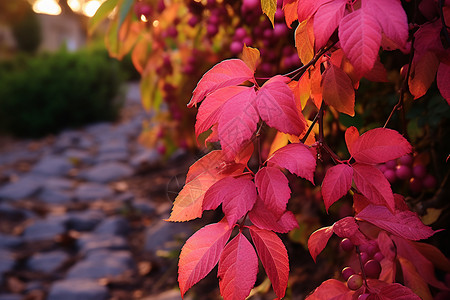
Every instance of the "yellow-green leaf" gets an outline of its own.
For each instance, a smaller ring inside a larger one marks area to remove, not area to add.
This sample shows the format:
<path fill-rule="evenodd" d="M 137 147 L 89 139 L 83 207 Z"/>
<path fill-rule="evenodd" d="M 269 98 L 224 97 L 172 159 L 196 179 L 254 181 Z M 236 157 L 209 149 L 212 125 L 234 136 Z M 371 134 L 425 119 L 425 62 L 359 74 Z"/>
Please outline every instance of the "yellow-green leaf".
<path fill-rule="evenodd" d="M 108 17 L 108 16 L 114 9 L 117 6 L 118 0 L 108 0 L 104 2 L 103 2 L 101 6 L 98 9 L 93 17 L 89 19 L 88 30 L 89 34 L 92 34 L 101 22 Z"/>
<path fill-rule="evenodd" d="M 274 27 L 274 17 L 276 12 L 277 6 L 277 0 L 261 0 L 261 6 L 263 13 L 267 15 L 271 22 Z"/>

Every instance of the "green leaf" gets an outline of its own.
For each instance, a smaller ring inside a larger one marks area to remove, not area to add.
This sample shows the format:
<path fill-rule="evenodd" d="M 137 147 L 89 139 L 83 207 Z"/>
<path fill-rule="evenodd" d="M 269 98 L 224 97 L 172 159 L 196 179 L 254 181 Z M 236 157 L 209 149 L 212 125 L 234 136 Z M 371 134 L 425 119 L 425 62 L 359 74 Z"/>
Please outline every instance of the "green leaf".
<path fill-rule="evenodd" d="M 261 6 L 263 13 L 267 15 L 271 22 L 274 27 L 274 17 L 276 12 L 277 6 L 277 0 L 261 0 Z"/>
<path fill-rule="evenodd" d="M 123 1 L 120 6 L 119 11 L 119 21 L 118 25 L 117 30 L 120 30 L 120 28 L 125 20 L 134 2 L 134 0 L 123 0 Z"/>
<path fill-rule="evenodd" d="M 98 26 L 114 9 L 117 6 L 118 0 L 107 0 L 100 6 L 93 17 L 89 19 L 88 30 L 89 34 L 92 34 Z"/>

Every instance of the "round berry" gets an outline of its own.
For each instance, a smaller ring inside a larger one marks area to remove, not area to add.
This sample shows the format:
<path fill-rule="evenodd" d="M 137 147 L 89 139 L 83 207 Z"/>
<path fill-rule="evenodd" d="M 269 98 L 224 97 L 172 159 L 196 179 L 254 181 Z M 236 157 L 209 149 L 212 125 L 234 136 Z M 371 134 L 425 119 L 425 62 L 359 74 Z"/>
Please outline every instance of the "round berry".
<path fill-rule="evenodd" d="M 434 176 L 430 174 L 426 175 L 422 182 L 424 187 L 424 188 L 429 189 L 434 189 L 436 187 L 437 183 L 437 182 Z"/>
<path fill-rule="evenodd" d="M 159 147 L 158 145 L 157 150 L 160 155 L 164 155 L 165 154 L 167 150 L 165 145 L 163 144 L 159 145 Z"/>
<path fill-rule="evenodd" d="M 367 277 L 377 279 L 379 276 L 381 272 L 381 265 L 379 261 L 377 260 L 368 260 L 364 265 L 364 271 Z"/>
<path fill-rule="evenodd" d="M 401 180 L 406 180 L 410 178 L 411 178 L 412 172 L 410 167 L 405 165 L 398 165 L 396 168 L 395 173 L 397 177 Z"/>
<path fill-rule="evenodd" d="M 346 238 L 345 238 L 341 241 L 340 246 L 344 251 L 349 252 L 353 250 L 354 249 L 354 245 L 351 241 L 350 239 Z"/>
<path fill-rule="evenodd" d="M 362 263 L 365 264 L 368 260 L 369 262 L 370 257 L 368 253 L 366 252 L 361 252 L 360 254 Z"/>
<path fill-rule="evenodd" d="M 406 78 L 408 68 L 409 64 L 405 64 L 401 69 L 400 72 L 402 78 Z"/>
<path fill-rule="evenodd" d="M 240 27 L 236 29 L 234 35 L 234 39 L 240 41 L 242 41 L 247 35 L 246 30 L 244 28 Z"/>
<path fill-rule="evenodd" d="M 233 41 L 230 45 L 230 52 L 235 55 L 239 54 L 242 50 L 243 48 L 243 44 L 239 41 Z"/>
<path fill-rule="evenodd" d="M 283 23 L 278 23 L 274 25 L 273 33 L 275 38 L 279 39 L 283 38 L 287 35 L 288 31 L 288 30 L 287 26 Z"/>
<path fill-rule="evenodd" d="M 348 280 L 349 277 L 355 274 L 355 271 L 350 267 L 346 267 L 341 271 L 342 277 L 345 279 L 343 280 Z"/>
<path fill-rule="evenodd" d="M 384 255 L 380 252 L 376 252 L 373 257 L 374 259 L 380 262 L 384 259 Z"/>
<path fill-rule="evenodd" d="M 373 257 L 374 254 L 379 250 L 377 245 L 375 244 L 370 244 L 368 247 L 367 251 L 369 255 L 369 256 Z"/>
<path fill-rule="evenodd" d="M 414 166 L 412 172 L 413 172 L 413 176 L 417 178 L 424 178 L 426 176 L 427 172 L 426 167 L 422 165 L 419 164 Z"/>
<path fill-rule="evenodd" d="M 387 170 L 383 173 L 386 178 L 391 184 L 395 182 L 397 179 L 397 177 L 396 172 L 390 169 Z"/>
<path fill-rule="evenodd" d="M 422 180 L 418 178 L 414 177 L 410 179 L 409 183 L 409 187 L 411 191 L 415 194 L 417 194 L 421 192 L 423 187 Z"/>
<path fill-rule="evenodd" d="M 353 274 L 355 275 L 352 275 L 348 278 L 347 283 L 348 288 L 352 290 L 356 290 L 360 288 L 362 286 L 363 282 L 362 276 L 358 274 Z"/>
<path fill-rule="evenodd" d="M 196 15 L 192 15 L 190 19 L 188 20 L 188 24 L 190 27 L 194 27 L 199 23 L 199 19 Z"/>
<path fill-rule="evenodd" d="M 217 25 L 212 24 L 208 24 L 207 27 L 207 35 L 211 37 L 211 36 L 215 36 L 218 32 L 218 28 Z"/>
<path fill-rule="evenodd" d="M 394 170 L 397 165 L 397 164 L 396 160 L 391 160 L 385 163 L 385 164 L 388 169 Z"/>
<path fill-rule="evenodd" d="M 411 155 L 407 154 L 403 156 L 398 159 L 398 162 L 402 165 L 408 166 L 412 165 L 413 161 L 413 157 Z"/>

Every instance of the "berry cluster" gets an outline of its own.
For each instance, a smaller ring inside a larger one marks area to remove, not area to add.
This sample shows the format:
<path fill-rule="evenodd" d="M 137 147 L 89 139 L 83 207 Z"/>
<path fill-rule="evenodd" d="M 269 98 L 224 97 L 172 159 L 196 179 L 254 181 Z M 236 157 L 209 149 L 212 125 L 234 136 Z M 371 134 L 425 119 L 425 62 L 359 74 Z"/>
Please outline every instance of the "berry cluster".
<path fill-rule="evenodd" d="M 409 188 L 412 193 L 417 194 L 424 190 L 434 189 L 437 183 L 436 178 L 432 175 L 428 173 L 426 166 L 421 163 L 420 161 L 416 161 L 412 155 L 405 155 L 396 160 L 392 160 L 378 166 L 385 176 L 388 181 L 392 184 L 402 181 L 408 181 L 409 185 Z"/>
<path fill-rule="evenodd" d="M 384 259 L 383 255 L 379 250 L 378 246 L 375 241 L 369 243 L 360 245 L 358 251 L 359 259 L 363 268 L 360 273 L 356 273 L 354 269 L 350 267 L 344 267 L 341 273 L 343 278 L 347 281 L 347 285 L 349 289 L 354 290 L 358 290 L 363 284 L 363 277 L 369 278 L 378 279 L 380 275 L 382 270 L 380 262 Z M 349 238 L 344 238 L 340 244 L 341 249 L 347 252 L 351 252 L 356 248 Z"/>

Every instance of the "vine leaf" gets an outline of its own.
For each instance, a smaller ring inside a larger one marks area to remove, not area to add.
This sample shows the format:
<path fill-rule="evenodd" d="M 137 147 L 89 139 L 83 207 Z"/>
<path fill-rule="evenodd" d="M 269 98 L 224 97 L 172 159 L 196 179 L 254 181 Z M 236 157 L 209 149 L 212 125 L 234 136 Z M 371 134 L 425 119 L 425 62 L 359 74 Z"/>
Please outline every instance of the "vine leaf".
<path fill-rule="evenodd" d="M 281 233 L 286 233 L 299 226 L 294 214 L 290 211 L 286 211 L 282 214 L 280 218 L 277 218 L 274 213 L 265 206 L 263 201 L 259 197 L 252 209 L 249 213 L 249 218 L 254 225 L 259 228 L 262 229 L 270 230 Z"/>
<path fill-rule="evenodd" d="M 290 134 L 299 135 L 306 129 L 306 121 L 303 115 L 298 112 L 294 95 L 292 91 L 286 83 L 287 77 L 275 76 L 265 83 L 258 92 L 255 101 L 260 118 L 267 123 L 271 127 L 275 128 L 279 131 Z"/>
<path fill-rule="evenodd" d="M 381 28 L 377 20 L 370 10 L 365 7 L 366 2 L 362 2 L 362 7 L 359 9 L 346 15 L 342 20 L 339 27 L 338 33 L 341 46 L 351 63 L 362 77 L 363 76 L 372 69 L 377 58 L 382 39 L 381 32 Z"/>
<path fill-rule="evenodd" d="M 273 26 L 274 26 L 274 18 L 277 8 L 277 0 L 261 0 L 261 6 L 263 13 L 267 15 Z"/>
<path fill-rule="evenodd" d="M 411 72 L 408 82 L 409 89 L 415 100 L 425 95 L 428 90 L 433 82 L 436 76 L 436 72 L 438 71 L 439 64 L 439 60 L 437 56 L 432 52 L 427 52 L 413 60 Z"/>
<path fill-rule="evenodd" d="M 257 48 L 249 47 L 245 45 L 244 44 L 242 55 L 242 59 L 247 65 L 251 70 L 255 71 L 261 60 L 260 56 L 260 52 Z"/>
<path fill-rule="evenodd" d="M 357 162 L 361 163 L 374 165 L 386 162 L 390 160 L 396 159 L 412 151 L 412 147 L 406 139 L 401 135 L 397 131 L 385 128 L 376 128 L 363 133 L 355 142 L 354 137 L 350 138 L 350 132 L 348 141 L 352 144 L 348 145 L 346 132 L 346 140 L 349 151 L 352 156 Z M 346 130 L 356 130 L 352 128 Z"/>
<path fill-rule="evenodd" d="M 219 260 L 221 253 L 231 234 L 232 229 L 224 219 L 221 222 L 208 225 L 200 229 L 187 240 L 181 251 L 178 266 L 178 278 L 181 294 L 183 295 L 195 284 L 207 275 L 212 270 Z"/>
<path fill-rule="evenodd" d="M 335 1 L 328 1 L 322 4 L 318 9 L 314 17 L 314 24 L 315 46 L 316 51 L 326 45 L 329 39 L 338 26 L 340 22 L 344 15 L 346 5 L 348 1 L 346 0 L 339 0 Z"/>
<path fill-rule="evenodd" d="M 445 284 L 436 279 L 433 264 L 414 247 L 414 242 L 395 236 L 391 237 L 395 244 L 397 249 L 397 254 L 399 257 L 403 257 L 411 262 L 415 267 L 420 276 L 429 284 L 440 289 L 448 290 Z"/>
<path fill-rule="evenodd" d="M 214 124 L 218 123 L 219 118 L 222 111 L 222 107 L 224 103 L 238 94 L 248 90 L 250 88 L 243 86 L 229 86 L 215 91 L 208 95 L 200 106 L 196 118 L 195 131 L 197 139 L 200 134 L 206 131 L 211 128 Z"/>
<path fill-rule="evenodd" d="M 295 44 L 299 58 L 300 58 L 301 62 L 306 63 L 310 61 L 314 56 L 314 38 L 313 19 L 306 19 L 298 25 L 295 31 Z"/>
<path fill-rule="evenodd" d="M 322 195 L 324 200 L 326 211 L 335 202 L 345 195 L 346 195 L 351 186 L 353 173 L 353 169 L 349 166 L 345 164 L 339 164 L 328 169 L 323 180 L 322 185 Z"/>
<path fill-rule="evenodd" d="M 272 284 L 274 290 L 279 299 L 284 297 L 288 282 L 289 274 L 289 261 L 287 251 L 282 241 L 274 232 L 258 228 L 254 226 L 250 226 L 250 234 L 257 251 L 258 255 L 267 274 Z"/>
<path fill-rule="evenodd" d="M 333 299 L 352 299 L 352 296 L 355 292 L 348 289 L 348 288 L 344 282 L 339 281 L 335 279 L 329 279 L 323 282 L 322 282 L 320 286 L 315 289 L 305 300 L 329 300 L 331 295 L 333 295 Z"/>
<path fill-rule="evenodd" d="M 437 74 L 437 85 L 439 90 L 441 94 L 446 100 L 449 105 L 450 105 L 450 65 L 445 63 L 441 63 L 439 66 Z"/>
<path fill-rule="evenodd" d="M 323 100 L 340 112 L 353 116 L 355 115 L 354 109 L 355 101 L 355 92 L 353 87 L 352 80 L 348 76 L 342 69 L 338 67 L 333 64 L 330 64 L 329 68 L 327 68 L 323 75 Z"/>
<path fill-rule="evenodd" d="M 309 149 L 308 147 L 301 143 L 295 143 L 293 144 L 289 144 L 277 150 L 272 156 L 267 159 L 268 166 L 276 166 L 280 167 L 285 168 L 292 173 L 297 175 L 308 180 L 312 183 L 314 183 L 314 173 L 316 165 L 316 161 L 315 157 Z"/>
<path fill-rule="evenodd" d="M 395 211 L 395 202 L 393 194 L 390 185 L 386 178 L 380 170 L 374 166 L 370 165 L 356 163 L 352 165 L 353 171 L 353 179 L 358 190 L 372 203 L 376 205 L 386 205 L 391 211 Z"/>
<path fill-rule="evenodd" d="M 224 299 L 224 300 L 245 299 L 249 294 L 256 281 L 256 278 L 258 270 L 258 259 L 253 247 L 244 235 L 240 232 L 237 236 L 232 239 L 225 247 L 221 254 L 218 269 L 218 273 L 220 292 Z"/>
<path fill-rule="evenodd" d="M 203 211 L 202 206 L 205 194 L 212 185 L 221 179 L 227 176 L 230 165 L 233 166 L 232 173 L 241 173 L 245 167 L 245 165 L 232 162 L 225 162 L 223 152 L 220 150 L 216 150 L 209 153 L 193 164 L 189 169 L 187 176 L 185 185 L 176 198 L 174 202 L 171 214 L 167 221 L 181 222 L 191 220 L 200 217 Z"/>
<path fill-rule="evenodd" d="M 286 206 L 288 201 L 290 197 L 291 191 L 289 187 L 288 180 L 285 176 L 280 169 L 272 167 L 264 167 L 257 172 L 255 176 L 255 183 L 259 194 L 266 207 L 274 213 L 278 220 L 286 210 Z"/>
<path fill-rule="evenodd" d="M 333 226 L 328 226 L 319 229 L 312 233 L 308 240 L 308 249 L 312 257 L 315 262 L 317 257 L 322 251 L 325 247 L 333 233 Z"/>
<path fill-rule="evenodd" d="M 187 107 L 192 107 L 197 105 L 200 102 L 210 93 L 216 90 L 224 87 L 242 84 L 246 81 L 254 81 L 254 76 L 253 78 L 254 71 L 249 68 L 245 62 L 239 59 L 229 59 L 221 62 L 212 67 L 212 68 L 203 75 L 193 92 L 193 95 Z"/>
<path fill-rule="evenodd" d="M 222 205 L 223 211 L 228 221 L 229 226 L 232 226 L 239 219 L 247 213 L 253 206 L 257 197 L 256 188 L 254 182 L 244 177 L 236 178 L 229 176 L 217 182 L 209 188 L 205 195 L 203 203 L 203 210 L 216 209 L 221 203 Z"/>
<path fill-rule="evenodd" d="M 259 120 L 259 116 L 255 104 L 255 100 L 256 94 L 253 88 L 249 88 L 237 94 L 223 104 L 221 113 L 218 122 L 218 134 L 224 154 L 227 159 L 232 159 L 239 151 L 244 144 L 249 141 L 256 130 L 257 124 Z"/>
<path fill-rule="evenodd" d="M 370 204 L 355 216 L 358 218 L 364 220 L 373 224 L 380 228 L 385 230 L 395 235 L 411 240 L 417 240 L 426 239 L 433 235 L 435 232 L 432 228 L 423 224 L 415 212 L 408 211 L 396 212 L 395 214 L 391 213 L 386 207 L 373 205 Z"/>

